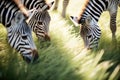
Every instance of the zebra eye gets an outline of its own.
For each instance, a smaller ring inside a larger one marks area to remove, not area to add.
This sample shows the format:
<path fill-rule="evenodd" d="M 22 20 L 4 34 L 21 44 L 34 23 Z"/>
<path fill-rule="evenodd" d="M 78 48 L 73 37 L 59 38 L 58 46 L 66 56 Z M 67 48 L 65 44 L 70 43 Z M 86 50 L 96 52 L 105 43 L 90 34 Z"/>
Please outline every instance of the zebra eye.
<path fill-rule="evenodd" d="M 25 40 L 27 39 L 27 36 L 22 36 L 22 39 Z"/>
<path fill-rule="evenodd" d="M 38 22 L 38 24 L 42 25 L 42 22 Z"/>
<path fill-rule="evenodd" d="M 91 36 L 93 35 L 90 35 L 86 37 L 90 38 L 93 37 Z"/>

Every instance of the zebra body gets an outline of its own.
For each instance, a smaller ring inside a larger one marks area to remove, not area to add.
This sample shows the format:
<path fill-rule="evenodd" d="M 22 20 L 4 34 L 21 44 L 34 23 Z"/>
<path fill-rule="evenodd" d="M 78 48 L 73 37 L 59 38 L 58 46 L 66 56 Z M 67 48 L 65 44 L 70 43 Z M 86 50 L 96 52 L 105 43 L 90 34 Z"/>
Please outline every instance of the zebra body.
<path fill-rule="evenodd" d="M 69 1 L 70 0 L 63 0 L 63 2 L 62 7 L 63 5 L 62 12 L 62 17 L 65 18 L 66 16 L 66 11 Z M 58 6 L 59 0 L 55 0 L 54 10 L 57 10 Z"/>
<path fill-rule="evenodd" d="M 36 61 L 38 58 L 38 53 L 35 45 L 32 38 L 31 29 L 28 25 L 25 20 L 25 16 L 19 11 L 17 10 L 19 10 L 17 6 L 11 1 L 7 0 L 1 0 L 0 3 L 1 1 L 0 8 L 0 22 L 6 27 L 7 31 L 8 42 L 10 45 L 12 47 L 18 51 L 19 52 L 20 52 L 24 60 L 29 63 L 29 62 L 34 61 Z"/>
<path fill-rule="evenodd" d="M 109 11 L 110 15 L 110 28 L 112 32 L 112 39 L 115 39 L 116 25 L 116 21 L 117 11 L 119 3 L 120 0 L 87 0 L 86 4 L 84 5 L 86 5 L 80 15 L 78 19 L 78 17 L 75 17 L 71 16 L 71 20 L 75 23 L 76 22 L 79 24 L 81 24 L 81 30 L 80 34 L 82 37 L 84 41 L 86 47 L 89 48 L 97 47 L 98 46 L 99 38 L 100 40 L 101 31 L 98 25 L 98 21 L 102 12 L 105 11 Z"/>

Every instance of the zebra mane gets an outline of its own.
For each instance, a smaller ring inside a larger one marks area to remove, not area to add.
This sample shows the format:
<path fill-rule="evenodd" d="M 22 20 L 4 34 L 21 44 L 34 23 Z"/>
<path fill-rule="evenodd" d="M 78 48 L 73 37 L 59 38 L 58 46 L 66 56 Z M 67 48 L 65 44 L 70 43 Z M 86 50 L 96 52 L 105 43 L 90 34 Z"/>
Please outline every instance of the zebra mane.
<path fill-rule="evenodd" d="M 25 20 L 25 17 L 19 10 L 15 15 L 11 22 L 11 27 L 10 27 L 13 31 L 15 33 L 21 32 L 23 30 L 29 33 L 30 33 L 31 30 L 29 29 L 31 29 L 28 25 Z M 8 27 L 8 29 L 9 29 L 9 28 Z"/>
<path fill-rule="evenodd" d="M 81 19 L 82 15 L 84 12 L 90 0 L 84 0 L 84 4 L 81 9 L 79 16 L 79 19 Z"/>

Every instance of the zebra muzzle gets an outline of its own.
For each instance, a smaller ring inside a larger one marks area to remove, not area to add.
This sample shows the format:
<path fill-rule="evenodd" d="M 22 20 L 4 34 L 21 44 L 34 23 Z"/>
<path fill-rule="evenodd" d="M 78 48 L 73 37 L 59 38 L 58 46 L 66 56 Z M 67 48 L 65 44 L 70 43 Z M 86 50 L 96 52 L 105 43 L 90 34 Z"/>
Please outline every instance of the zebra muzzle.
<path fill-rule="evenodd" d="M 45 33 L 44 39 L 46 40 L 44 41 L 50 41 L 50 36 L 49 35 Z"/>
<path fill-rule="evenodd" d="M 33 55 L 33 59 L 32 61 L 34 64 L 35 60 L 36 62 L 39 57 L 37 50 L 32 50 Z"/>
<path fill-rule="evenodd" d="M 32 52 L 31 52 L 26 55 L 22 56 L 23 57 L 23 61 L 24 60 L 28 63 L 35 63 L 39 57 L 37 50 L 32 50 Z"/>

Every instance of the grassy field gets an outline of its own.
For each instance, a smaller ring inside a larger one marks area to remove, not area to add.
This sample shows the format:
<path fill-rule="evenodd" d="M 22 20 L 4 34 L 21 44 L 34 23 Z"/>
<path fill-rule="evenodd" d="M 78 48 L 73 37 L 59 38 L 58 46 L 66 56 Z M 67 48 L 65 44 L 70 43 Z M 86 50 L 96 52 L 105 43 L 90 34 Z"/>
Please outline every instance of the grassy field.
<path fill-rule="evenodd" d="M 58 10 L 58 12 L 54 11 L 50 11 L 50 14 L 52 19 L 50 25 L 50 31 L 51 41 L 49 46 L 47 46 L 47 43 L 40 44 L 34 34 L 33 33 L 34 38 L 39 54 L 39 60 L 40 62 L 36 64 L 28 64 L 22 60 L 22 59 L 19 53 L 12 49 L 7 42 L 6 37 L 6 30 L 1 24 L 0 27 L 0 80 L 119 80 L 120 78 L 120 27 L 120 7 L 119 9 L 117 19 L 117 30 L 116 34 L 117 38 L 117 45 L 116 43 L 112 43 L 111 38 L 111 32 L 109 26 L 109 16 L 108 12 L 104 12 L 100 18 L 99 23 L 99 25 L 102 31 L 102 33 L 98 49 L 93 51 L 87 50 L 84 49 L 84 45 L 82 39 L 79 35 L 79 27 L 75 27 L 67 17 L 67 19 L 63 19 L 60 14 L 61 12 L 61 6 L 62 0 L 60 0 L 60 6 Z M 80 8 L 82 6 L 83 2 L 78 1 L 78 2 L 73 1 L 75 0 L 70 0 L 70 4 L 68 6 L 67 12 L 67 16 L 72 15 L 78 15 L 80 11 Z M 75 8 L 78 7 L 80 7 L 79 8 Z"/>

